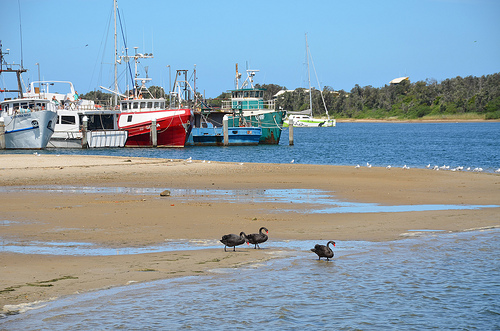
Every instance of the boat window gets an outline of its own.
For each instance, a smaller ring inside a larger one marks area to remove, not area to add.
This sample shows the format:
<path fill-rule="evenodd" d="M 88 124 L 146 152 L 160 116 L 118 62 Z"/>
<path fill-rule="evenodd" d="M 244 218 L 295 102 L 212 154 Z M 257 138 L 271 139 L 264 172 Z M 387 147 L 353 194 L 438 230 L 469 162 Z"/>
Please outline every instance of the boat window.
<path fill-rule="evenodd" d="M 20 106 L 19 103 L 15 103 L 14 105 L 13 103 L 14 111 L 18 111 Z"/>
<path fill-rule="evenodd" d="M 122 110 L 127 110 L 127 107 L 128 103 L 124 103 L 126 102 L 122 103 Z"/>
<path fill-rule="evenodd" d="M 21 109 L 27 109 L 28 107 L 28 103 L 24 102 L 25 103 L 21 103 Z"/>
<path fill-rule="evenodd" d="M 146 102 L 142 102 L 141 101 L 140 106 L 141 109 L 146 108 Z"/>
<path fill-rule="evenodd" d="M 76 124 L 76 117 L 74 116 L 61 116 L 61 124 Z"/>
<path fill-rule="evenodd" d="M 138 102 L 134 102 L 133 105 L 133 109 L 137 109 L 138 107 Z"/>
<path fill-rule="evenodd" d="M 153 108 L 153 103 L 151 102 L 149 102 L 147 103 L 148 107 L 146 108 L 151 108 L 149 109 Z"/>
<path fill-rule="evenodd" d="M 127 122 L 132 122 L 132 115 L 129 115 L 127 118 Z"/>
<path fill-rule="evenodd" d="M 160 109 L 163 109 L 165 104 L 163 103 L 165 102 L 159 102 L 159 105 Z"/>
<path fill-rule="evenodd" d="M 158 102 L 154 102 L 154 106 L 155 110 L 157 108 L 159 108 L 159 103 Z"/>

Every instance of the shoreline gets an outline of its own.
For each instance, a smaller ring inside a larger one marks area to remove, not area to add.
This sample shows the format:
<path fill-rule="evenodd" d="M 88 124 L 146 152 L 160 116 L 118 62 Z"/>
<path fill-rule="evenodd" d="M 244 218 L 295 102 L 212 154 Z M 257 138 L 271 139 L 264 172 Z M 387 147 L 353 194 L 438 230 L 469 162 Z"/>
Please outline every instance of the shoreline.
<path fill-rule="evenodd" d="M 345 166 L 286 164 L 231 163 L 102 156 L 15 155 L 0 155 L 2 219 L 13 222 L 1 227 L 3 239 L 21 243 L 35 241 L 59 243 L 87 242 L 111 248 L 140 247 L 162 243 L 166 240 L 195 239 L 217 240 L 226 233 L 257 232 L 260 226 L 268 227 L 270 240 L 350 240 L 387 241 L 405 238 L 401 235 L 411 229 L 457 231 L 500 226 L 498 218 L 500 207 L 465 210 L 450 210 L 398 212 L 330 214 L 324 213 L 312 214 L 299 211 L 312 205 L 278 201 L 259 202 L 243 200 L 232 202 L 206 199 L 213 190 L 300 190 L 298 199 L 309 190 L 319 190 L 340 201 L 394 205 L 452 204 L 457 205 L 497 205 L 500 200 L 500 175 L 491 173 L 439 172 L 422 169 L 411 170 L 376 168 L 357 169 Z M 0 307 L 50 299 L 55 297 L 142 282 L 181 276 L 205 274 L 215 268 L 228 268 L 273 258 L 278 250 L 263 246 L 261 250 L 238 246 L 235 252 L 224 252 L 223 248 L 128 255 L 94 256 L 63 256 L 9 253 L 0 250 L 1 283 Z M 118 190 L 68 193 L 36 189 L 55 185 L 96 188 L 150 188 L 156 193 L 132 194 Z M 204 194 L 179 197 L 160 197 L 159 193 L 168 189 L 203 190 Z M 16 191 L 11 187 L 28 187 Z"/>
<path fill-rule="evenodd" d="M 335 120 L 338 123 L 495 123 L 500 122 L 500 120 L 498 119 L 487 120 L 483 119 L 463 119 L 459 118 L 453 119 L 455 118 L 445 119 L 352 119 L 340 118 Z"/>

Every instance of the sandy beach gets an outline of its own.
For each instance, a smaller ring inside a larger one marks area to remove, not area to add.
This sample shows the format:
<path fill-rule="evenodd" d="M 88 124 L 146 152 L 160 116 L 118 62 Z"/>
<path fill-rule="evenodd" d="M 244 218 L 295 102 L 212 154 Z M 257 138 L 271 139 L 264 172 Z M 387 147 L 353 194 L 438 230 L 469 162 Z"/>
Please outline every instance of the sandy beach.
<path fill-rule="evenodd" d="M 1 225 L 3 245 L 7 242 L 27 243 L 32 241 L 64 243 L 83 242 L 116 249 L 118 254 L 109 256 L 66 256 L 17 254 L 0 250 L 0 306 L 6 311 L 19 304 L 51 299 L 65 295 L 159 279 L 207 273 L 210 269 L 235 266 L 273 258 L 273 249 L 256 250 L 248 246 L 238 246 L 235 252 L 224 252 L 223 248 L 128 255 L 120 254 L 120 249 L 160 244 L 167 240 L 192 239 L 215 240 L 228 233 L 255 232 L 263 225 L 269 229 L 270 240 L 355 240 L 384 241 L 404 238 L 412 228 L 454 231 L 500 226 L 500 208 L 399 212 L 330 214 L 326 213 L 308 214 L 284 209 L 306 208 L 281 202 L 255 203 L 249 199 L 238 202 L 215 201 L 202 196 L 160 197 L 161 191 L 174 189 L 225 190 L 284 189 L 321 190 L 342 201 L 396 205 L 452 204 L 457 205 L 498 205 L 500 201 L 500 175 L 491 173 L 436 171 L 425 169 L 396 169 L 290 164 L 250 164 L 118 157 L 35 155 L 22 155 L 0 155 L 0 198 L 2 202 L 1 219 L 7 224 Z M 39 190 L 57 186 L 121 189 L 97 192 Z M 127 194 L 123 188 L 152 188 L 158 194 Z"/>

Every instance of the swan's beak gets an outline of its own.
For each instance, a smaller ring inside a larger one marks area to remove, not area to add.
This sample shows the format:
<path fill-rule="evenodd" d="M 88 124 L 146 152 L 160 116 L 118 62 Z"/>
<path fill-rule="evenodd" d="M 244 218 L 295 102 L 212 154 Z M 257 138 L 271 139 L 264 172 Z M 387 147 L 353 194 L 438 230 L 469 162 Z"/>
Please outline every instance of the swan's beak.
<path fill-rule="evenodd" d="M 335 243 L 333 245 L 335 248 Z"/>

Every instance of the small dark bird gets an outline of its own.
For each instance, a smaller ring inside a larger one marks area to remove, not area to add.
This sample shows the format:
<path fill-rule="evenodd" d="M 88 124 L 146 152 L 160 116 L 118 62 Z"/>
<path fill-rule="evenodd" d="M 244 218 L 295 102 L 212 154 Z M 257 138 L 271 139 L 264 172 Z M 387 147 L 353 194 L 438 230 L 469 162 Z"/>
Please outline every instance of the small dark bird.
<path fill-rule="evenodd" d="M 329 241 L 326 246 L 324 245 L 316 244 L 315 247 L 310 250 L 318 255 L 318 259 L 319 261 L 321 257 L 326 257 L 327 259 L 327 261 L 334 256 L 334 254 L 332 250 L 329 246 L 331 243 L 335 248 L 335 242 L 333 241 Z"/>
<path fill-rule="evenodd" d="M 258 246 L 260 250 L 260 246 L 257 244 L 265 242 L 268 240 L 268 234 L 267 236 L 268 230 L 268 229 L 264 227 L 262 227 L 259 229 L 259 233 L 256 233 L 247 235 L 247 239 L 250 244 L 254 244 L 255 245 L 254 249 L 256 249 Z M 261 232 L 263 231 L 264 229 L 266 233 Z"/>
<path fill-rule="evenodd" d="M 230 234 L 224 235 L 220 241 L 225 245 L 224 249 L 226 252 L 226 247 L 233 247 L 233 251 L 235 251 L 235 246 L 241 245 L 244 244 L 247 240 L 246 236 L 244 232 L 241 232 L 239 236 L 235 234 Z"/>

